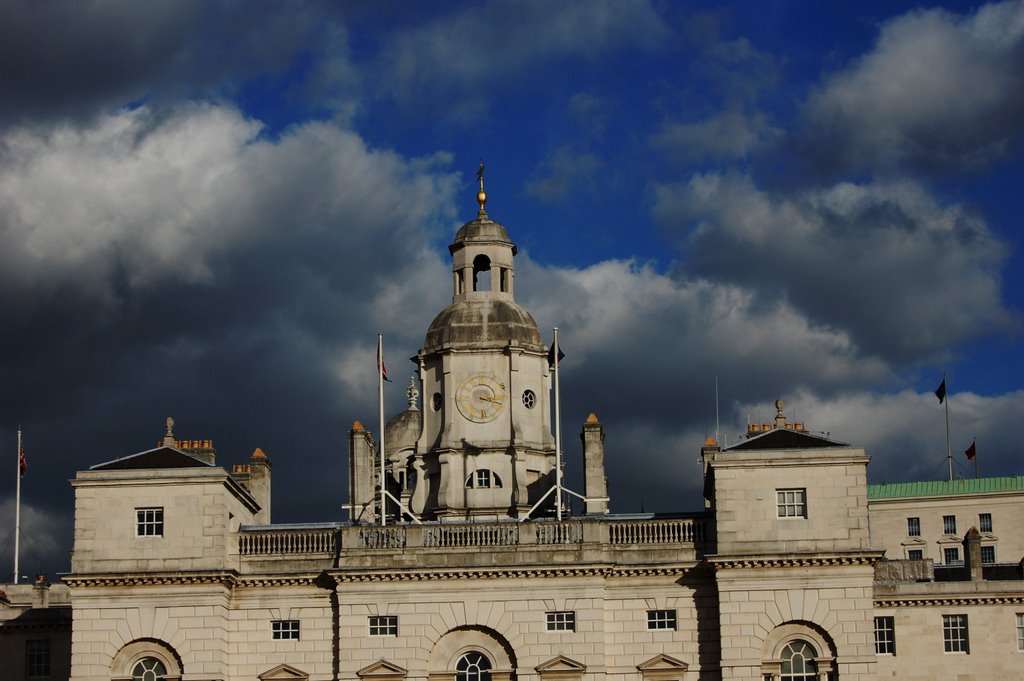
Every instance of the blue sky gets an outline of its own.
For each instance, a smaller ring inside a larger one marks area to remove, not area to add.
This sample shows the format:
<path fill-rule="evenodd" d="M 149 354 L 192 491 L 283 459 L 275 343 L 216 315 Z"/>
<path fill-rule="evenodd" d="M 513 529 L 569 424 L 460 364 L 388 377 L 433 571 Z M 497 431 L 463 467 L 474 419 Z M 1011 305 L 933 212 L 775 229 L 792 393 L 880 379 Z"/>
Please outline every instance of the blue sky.
<path fill-rule="evenodd" d="M 273 460 L 275 521 L 339 520 L 345 496 L 346 433 L 354 420 L 375 423 L 375 334 L 384 332 L 395 386 L 386 397 L 390 413 L 405 407 L 403 389 L 429 321 L 451 300 L 447 243 L 476 210 L 474 173 L 481 158 L 487 165 L 488 211 L 518 243 L 517 296 L 548 336 L 556 324 L 567 355 L 562 376 L 569 482 L 578 474 L 575 433 L 591 410 L 606 424 L 612 511 L 700 509 L 699 446 L 715 428 L 715 382 L 719 383 L 722 439 L 735 443 L 749 419 L 769 420 L 777 396 L 811 429 L 868 449 L 871 482 L 943 478 L 946 470 L 944 413 L 932 392 L 947 372 L 955 472 L 973 476 L 961 453 L 976 438 L 982 475 L 1024 474 L 1016 430 L 1024 410 L 1021 330 L 1024 94 L 1024 3 L 762 2 L 488 2 L 472 3 L 7 2 L 0 11 L 0 213 L 0 455 L 14 461 L 15 430 L 22 423 L 31 470 L 24 480 L 25 569 L 66 570 L 74 500 L 66 482 L 78 469 L 153 446 L 172 415 L 180 438 L 214 438 L 221 464 L 241 463 L 258 446 Z M 13 516 L 13 480 L 0 485 L 0 518 Z"/>

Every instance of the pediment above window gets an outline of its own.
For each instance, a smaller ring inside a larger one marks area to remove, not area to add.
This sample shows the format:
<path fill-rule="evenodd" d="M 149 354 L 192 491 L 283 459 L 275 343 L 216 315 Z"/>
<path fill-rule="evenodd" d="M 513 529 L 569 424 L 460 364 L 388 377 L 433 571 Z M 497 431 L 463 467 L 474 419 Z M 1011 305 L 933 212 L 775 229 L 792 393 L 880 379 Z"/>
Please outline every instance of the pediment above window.
<path fill-rule="evenodd" d="M 357 676 L 368 681 L 400 681 L 406 678 L 408 671 L 404 668 L 394 663 L 382 659 L 364 667 L 356 672 Z"/>
<path fill-rule="evenodd" d="M 262 681 L 308 681 L 309 674 L 287 664 L 281 664 L 259 675 L 258 678 Z"/>
<path fill-rule="evenodd" d="M 636 666 L 646 681 L 676 681 L 681 680 L 688 668 L 688 664 L 680 660 L 664 654 L 660 654 Z"/>
<path fill-rule="evenodd" d="M 540 674 L 543 681 L 569 681 L 581 679 L 586 670 L 586 665 L 562 655 L 559 655 L 535 667 L 535 670 Z"/>

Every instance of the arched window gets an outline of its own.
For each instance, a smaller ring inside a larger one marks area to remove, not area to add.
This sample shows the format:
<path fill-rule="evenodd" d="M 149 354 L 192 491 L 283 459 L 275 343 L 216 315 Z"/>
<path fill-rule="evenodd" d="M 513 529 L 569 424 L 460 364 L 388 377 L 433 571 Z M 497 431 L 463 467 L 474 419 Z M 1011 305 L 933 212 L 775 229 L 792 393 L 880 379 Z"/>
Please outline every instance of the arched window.
<path fill-rule="evenodd" d="M 466 483 L 466 488 L 475 488 L 479 489 L 498 488 L 502 488 L 502 483 L 498 475 L 487 469 L 479 469 L 470 474 L 467 478 Z"/>
<path fill-rule="evenodd" d="M 486 656 L 479 652 L 475 651 L 470 651 L 460 657 L 456 665 L 456 681 L 491 681 L 491 672 L 492 666 L 490 661 Z"/>
<path fill-rule="evenodd" d="M 473 291 L 491 291 L 491 264 L 490 260 L 486 255 L 480 254 L 473 259 Z"/>
<path fill-rule="evenodd" d="M 815 651 L 811 645 L 802 640 L 794 640 L 786 645 L 781 654 L 781 681 L 817 681 L 818 677 Z"/>
<path fill-rule="evenodd" d="M 163 663 L 159 660 L 153 657 L 146 657 L 141 659 L 133 665 L 131 673 L 132 675 L 132 681 L 163 681 L 166 679 L 167 671 Z"/>

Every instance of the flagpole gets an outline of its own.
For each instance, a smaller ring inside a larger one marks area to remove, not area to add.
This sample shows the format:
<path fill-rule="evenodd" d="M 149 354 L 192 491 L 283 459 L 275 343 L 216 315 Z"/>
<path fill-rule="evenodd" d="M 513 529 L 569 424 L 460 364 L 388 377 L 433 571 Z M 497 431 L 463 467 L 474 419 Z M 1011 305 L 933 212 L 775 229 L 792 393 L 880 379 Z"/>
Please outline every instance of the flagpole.
<path fill-rule="evenodd" d="M 384 367 L 382 339 L 382 334 L 379 333 L 377 354 L 378 382 L 379 431 L 379 464 L 380 468 L 379 483 L 380 515 L 380 523 L 382 527 L 386 525 L 385 469 L 385 456 L 384 452 L 385 442 L 384 403 Z"/>
<path fill-rule="evenodd" d="M 950 435 L 949 412 L 948 408 L 949 400 L 949 388 L 945 372 L 943 375 L 943 384 L 945 387 L 944 400 L 946 433 L 947 453 L 948 481 L 953 481 Z"/>
<path fill-rule="evenodd" d="M 15 527 L 14 552 L 14 583 L 18 585 L 19 579 L 19 556 L 20 548 L 19 544 L 20 534 L 20 483 L 22 475 L 22 434 L 20 425 L 17 432 L 16 471 L 16 504 Z"/>
<path fill-rule="evenodd" d="M 555 395 L 556 455 L 556 514 L 557 520 L 562 521 L 562 479 L 561 456 L 561 435 L 560 402 L 559 365 L 558 328 L 554 326 L 553 331 L 554 384 Z"/>

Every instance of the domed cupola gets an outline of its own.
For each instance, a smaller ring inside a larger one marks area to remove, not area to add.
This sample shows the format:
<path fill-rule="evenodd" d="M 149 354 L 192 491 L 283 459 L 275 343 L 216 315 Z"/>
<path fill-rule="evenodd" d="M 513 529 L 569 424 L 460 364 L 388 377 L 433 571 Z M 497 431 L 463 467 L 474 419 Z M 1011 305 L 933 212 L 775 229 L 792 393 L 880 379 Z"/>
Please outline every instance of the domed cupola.
<path fill-rule="evenodd" d="M 556 456 L 551 432 L 550 369 L 538 326 L 529 313 L 515 302 L 513 259 L 517 250 L 504 227 L 487 216 L 482 163 L 480 167 L 477 217 L 460 228 L 449 248 L 452 258 L 453 295 L 451 304 L 438 314 L 427 331 L 424 346 L 416 355 L 424 397 L 420 432 L 410 464 L 418 483 L 411 491 L 410 508 L 422 518 L 525 517 L 553 486 Z M 388 427 L 388 437 L 408 437 L 416 422 L 411 413 Z"/>
<path fill-rule="evenodd" d="M 514 275 L 513 258 L 518 251 L 503 225 L 490 219 L 485 208 L 487 196 L 484 190 L 482 163 L 477 176 L 480 183 L 477 199 L 479 206 L 477 217 L 460 228 L 449 248 L 453 263 L 453 302 L 431 322 L 424 343 L 424 350 L 436 349 L 446 344 L 485 346 L 493 344 L 506 345 L 511 341 L 535 348 L 542 347 L 539 330 L 531 315 L 514 301 Z"/>

